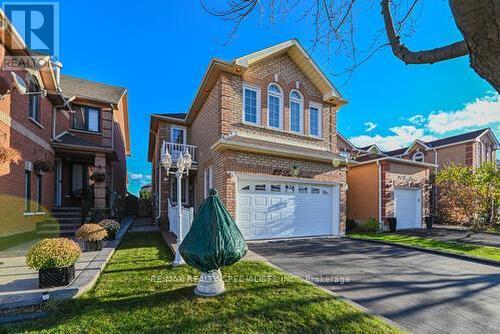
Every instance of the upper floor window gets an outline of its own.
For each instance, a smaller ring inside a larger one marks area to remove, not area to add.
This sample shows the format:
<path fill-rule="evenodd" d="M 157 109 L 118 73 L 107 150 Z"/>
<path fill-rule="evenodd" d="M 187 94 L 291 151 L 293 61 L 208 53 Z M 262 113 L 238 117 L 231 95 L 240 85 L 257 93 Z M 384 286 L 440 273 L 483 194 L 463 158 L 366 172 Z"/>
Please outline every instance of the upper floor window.
<path fill-rule="evenodd" d="M 317 137 L 321 137 L 321 112 L 319 107 L 317 106 L 310 106 L 309 111 L 309 134 L 312 136 Z"/>
<path fill-rule="evenodd" d="M 293 89 L 290 94 L 290 130 L 294 132 L 303 133 L 303 99 L 301 93 Z"/>
<path fill-rule="evenodd" d="M 271 84 L 268 89 L 268 125 L 269 127 L 281 129 L 282 127 L 282 102 L 283 98 L 282 95 L 282 91 L 277 84 Z"/>
<path fill-rule="evenodd" d="M 260 90 L 254 87 L 247 85 L 243 85 L 243 118 L 244 122 L 255 124 L 259 124 L 260 122 L 259 108 L 260 100 Z"/>
<path fill-rule="evenodd" d="M 416 152 L 413 156 L 413 158 L 412 156 L 413 161 L 420 162 L 424 162 L 424 154 L 421 152 Z"/>
<path fill-rule="evenodd" d="M 100 109 L 92 107 L 80 106 L 76 106 L 73 108 L 74 112 L 72 118 L 72 128 L 74 129 L 92 132 L 100 132 L 100 113 L 101 113 Z"/>
<path fill-rule="evenodd" d="M 40 123 L 40 87 L 36 78 L 32 76 L 31 76 L 29 80 L 28 87 L 29 95 L 29 117 L 30 117 L 37 122 Z"/>

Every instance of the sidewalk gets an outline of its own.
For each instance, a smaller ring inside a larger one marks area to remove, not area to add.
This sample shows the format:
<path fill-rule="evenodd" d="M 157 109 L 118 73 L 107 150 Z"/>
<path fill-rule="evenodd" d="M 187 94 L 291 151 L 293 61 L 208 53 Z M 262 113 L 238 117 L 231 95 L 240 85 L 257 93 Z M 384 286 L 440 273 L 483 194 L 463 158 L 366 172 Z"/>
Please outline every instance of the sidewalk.
<path fill-rule="evenodd" d="M 116 240 L 103 242 L 103 250 L 96 252 L 83 252 L 79 260 L 75 265 L 75 280 L 68 286 L 45 289 L 38 289 L 38 272 L 27 267 L 25 263 L 25 256 L 28 249 L 38 240 L 33 240 L 0 252 L 0 314 L 2 310 L 41 304 L 42 292 L 49 292 L 50 299 L 69 298 L 73 298 L 78 296 L 92 287 L 97 279 L 100 273 L 127 231 L 134 221 L 134 217 L 127 217 L 122 220 L 122 226 L 116 237 Z"/>

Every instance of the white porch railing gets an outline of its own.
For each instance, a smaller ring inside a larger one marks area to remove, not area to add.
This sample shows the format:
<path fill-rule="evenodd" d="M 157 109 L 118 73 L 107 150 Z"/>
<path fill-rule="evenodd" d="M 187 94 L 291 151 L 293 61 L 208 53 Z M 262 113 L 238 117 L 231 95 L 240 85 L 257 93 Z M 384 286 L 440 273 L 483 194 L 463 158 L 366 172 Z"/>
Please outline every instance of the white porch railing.
<path fill-rule="evenodd" d="M 188 152 L 191 156 L 193 162 L 194 162 L 198 161 L 196 159 L 197 147 L 193 145 L 181 144 L 169 142 L 164 141 L 161 148 L 161 154 L 162 156 L 166 154 L 167 151 L 170 154 L 172 158 L 172 162 L 176 162 L 181 154 L 185 152 Z"/>
<path fill-rule="evenodd" d="M 168 203 L 168 217 L 170 224 L 170 232 L 174 233 L 177 237 L 183 240 L 189 230 L 191 226 L 194 215 L 194 208 L 186 208 L 182 206 L 182 236 L 179 235 L 179 226 L 178 205 L 172 205 L 169 198 Z"/>

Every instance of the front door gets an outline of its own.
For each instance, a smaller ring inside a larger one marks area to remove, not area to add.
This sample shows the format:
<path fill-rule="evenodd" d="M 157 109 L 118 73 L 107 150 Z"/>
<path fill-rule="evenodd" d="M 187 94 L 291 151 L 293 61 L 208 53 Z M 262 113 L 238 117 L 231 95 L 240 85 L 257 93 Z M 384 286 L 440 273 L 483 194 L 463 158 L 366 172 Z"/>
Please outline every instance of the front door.
<path fill-rule="evenodd" d="M 394 192 L 394 196 L 395 216 L 397 220 L 397 229 L 410 229 L 421 228 L 422 226 L 421 209 L 422 211 L 421 198 L 421 193 L 420 189 L 400 188 L 396 188 Z"/>
<path fill-rule="evenodd" d="M 83 189 L 86 189 L 88 185 L 87 166 L 86 164 L 77 163 L 73 163 L 72 166 L 72 177 L 71 192 L 74 193 L 81 193 Z"/>

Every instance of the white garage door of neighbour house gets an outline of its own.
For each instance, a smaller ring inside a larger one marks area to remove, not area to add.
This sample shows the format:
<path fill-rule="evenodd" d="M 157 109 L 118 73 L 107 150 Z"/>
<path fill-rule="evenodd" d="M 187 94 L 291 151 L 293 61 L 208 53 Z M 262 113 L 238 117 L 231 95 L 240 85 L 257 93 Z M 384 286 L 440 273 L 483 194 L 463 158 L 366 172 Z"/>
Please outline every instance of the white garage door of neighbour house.
<path fill-rule="evenodd" d="M 314 184 L 287 182 L 281 180 L 271 181 L 267 180 L 263 181 L 255 180 L 250 181 L 238 180 L 237 203 L 237 214 L 236 221 L 245 238 L 249 240 L 279 238 L 328 235 L 339 234 L 339 187 L 334 185 Z"/>
<path fill-rule="evenodd" d="M 421 193 L 420 189 L 396 188 L 394 191 L 394 196 L 395 216 L 397 220 L 397 229 L 407 229 L 422 228 L 422 221 L 421 212 L 422 208 L 421 201 Z"/>

